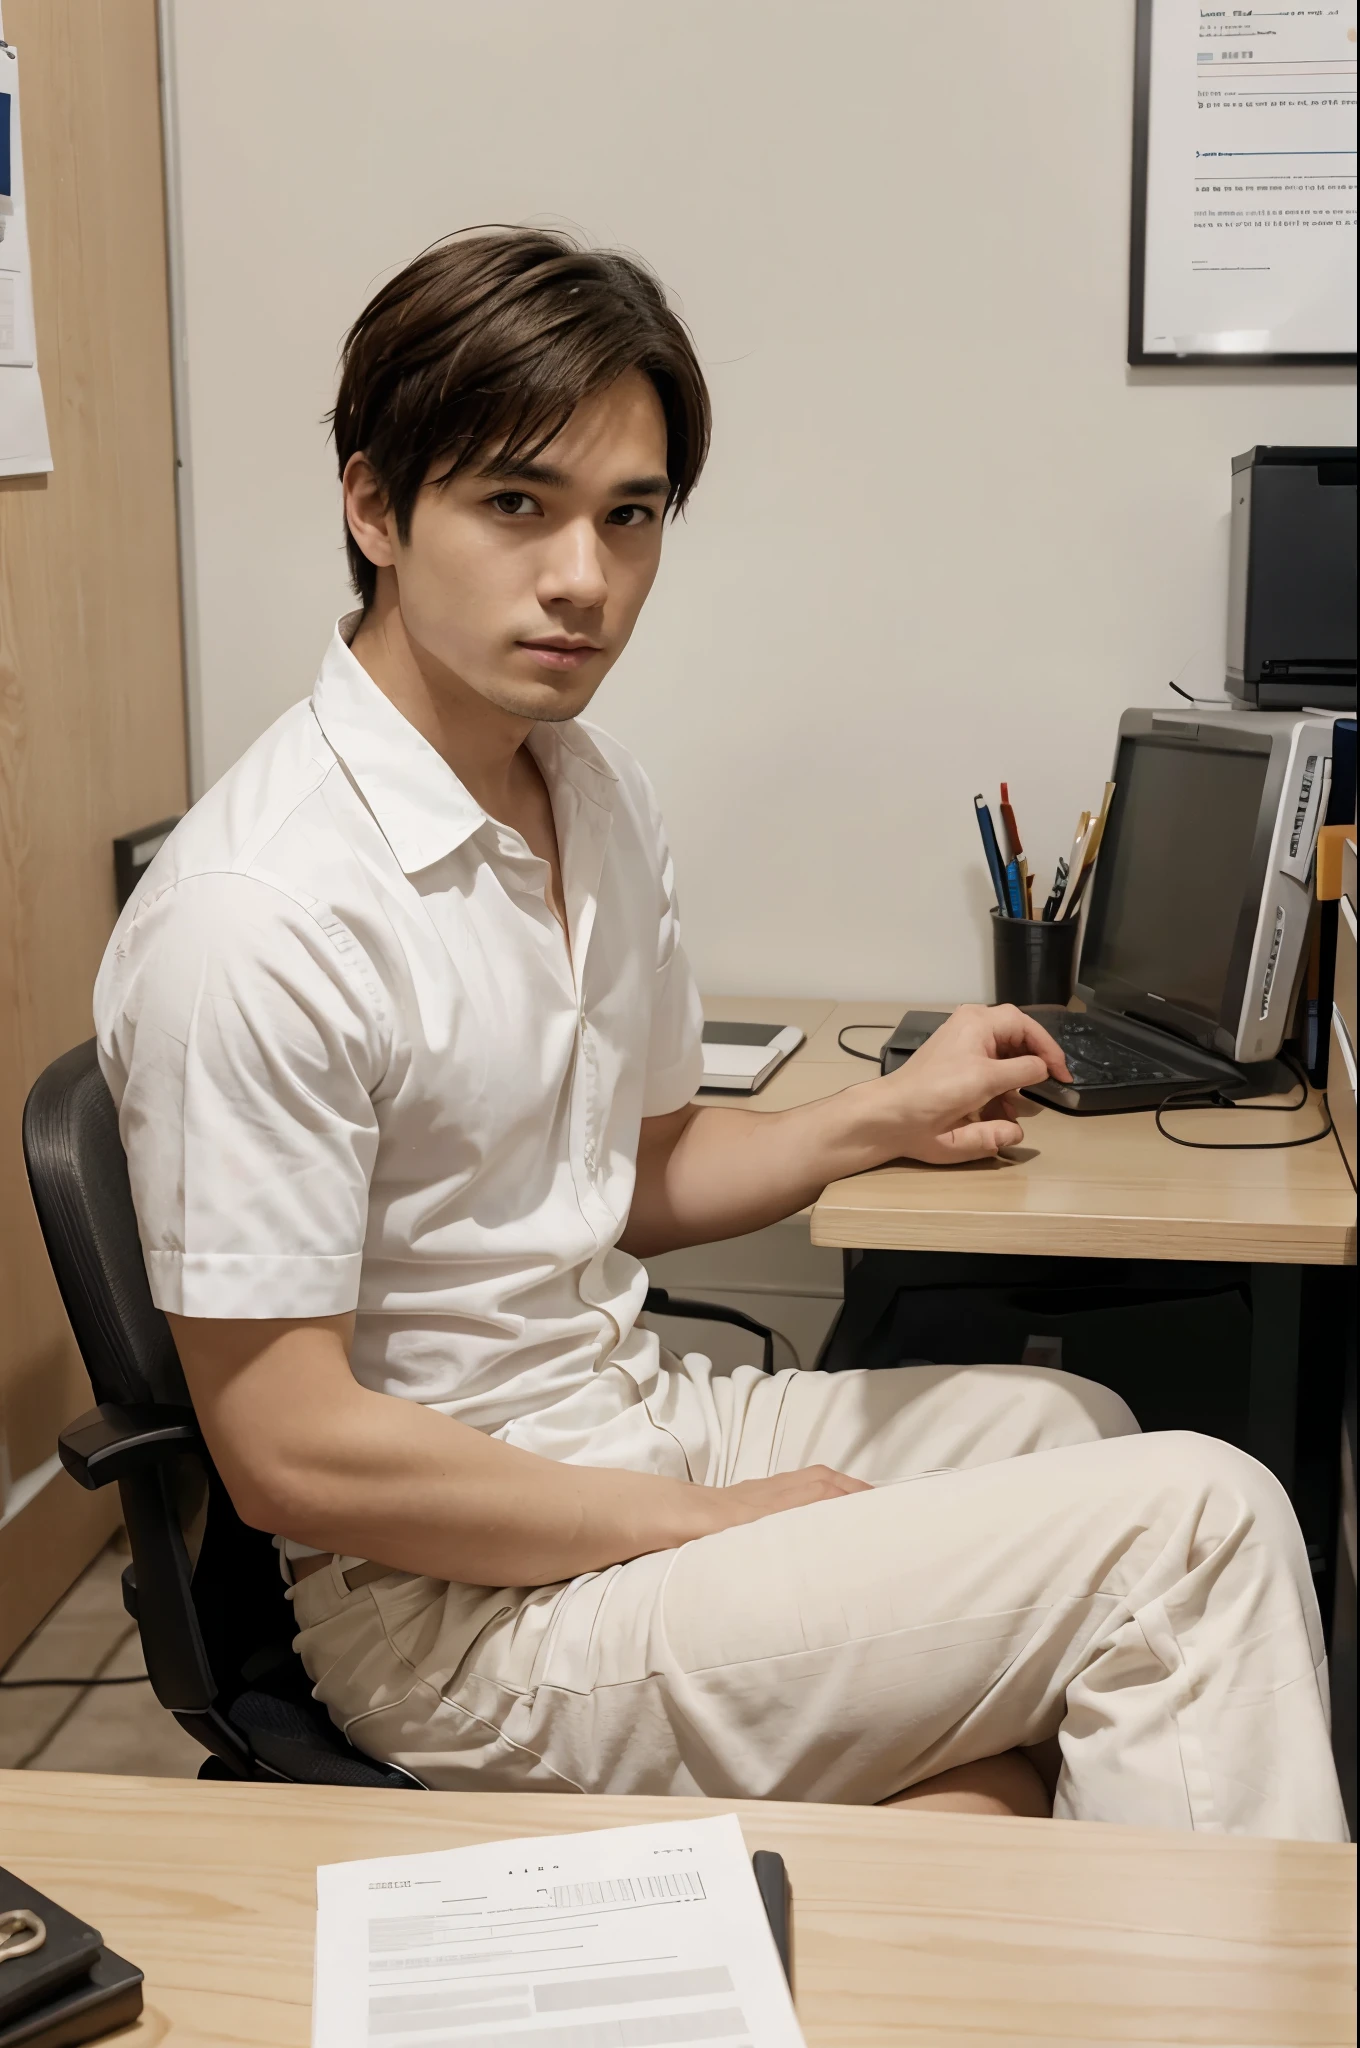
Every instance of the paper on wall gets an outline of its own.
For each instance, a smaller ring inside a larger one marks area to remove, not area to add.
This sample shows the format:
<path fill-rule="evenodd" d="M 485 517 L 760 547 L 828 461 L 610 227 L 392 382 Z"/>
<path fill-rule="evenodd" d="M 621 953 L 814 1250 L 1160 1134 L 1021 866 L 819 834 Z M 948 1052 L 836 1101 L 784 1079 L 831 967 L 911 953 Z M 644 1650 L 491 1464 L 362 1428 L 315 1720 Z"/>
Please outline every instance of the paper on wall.
<path fill-rule="evenodd" d="M 1351 353 L 1356 347 L 1356 19 L 1353 1 L 1273 7 L 1191 5 L 1189 0 L 1162 0 L 1153 15 L 1147 205 L 1147 255 L 1143 344 L 1148 353 Z"/>
<path fill-rule="evenodd" d="M 0 476 L 46 472 L 53 468 L 37 361 L 19 118 L 19 66 L 16 52 L 0 39 Z"/>
<path fill-rule="evenodd" d="M 541 2048 L 679 2048 L 698 2042 L 725 2048 L 805 2048 L 737 1819 L 731 1816 L 512 1841 L 319 1867 L 312 2048 Z"/>

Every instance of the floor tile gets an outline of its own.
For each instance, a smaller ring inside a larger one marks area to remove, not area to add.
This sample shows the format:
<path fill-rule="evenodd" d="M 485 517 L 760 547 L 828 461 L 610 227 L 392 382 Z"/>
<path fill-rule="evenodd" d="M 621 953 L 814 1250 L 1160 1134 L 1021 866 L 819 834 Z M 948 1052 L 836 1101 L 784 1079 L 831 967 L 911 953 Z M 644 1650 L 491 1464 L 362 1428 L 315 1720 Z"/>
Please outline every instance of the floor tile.
<path fill-rule="evenodd" d="M 194 1777 L 206 1753 L 157 1702 L 148 1683 L 103 1687 L 0 1690 L 0 1767 L 11 1768 L 25 1762 L 32 1768 L 157 1776 Z M 128 1561 L 127 1537 L 120 1531 L 0 1674 L 7 1679 L 48 1677 L 133 1676 L 145 1669 L 138 1635 L 121 1602 L 121 1574 Z"/>
<path fill-rule="evenodd" d="M 0 1768 L 13 1769 L 22 1765 L 49 1737 L 80 1695 L 63 1690 L 35 1689 L 0 1692 Z"/>
<path fill-rule="evenodd" d="M 207 1753 L 156 1700 L 149 1683 L 89 1689 L 81 1698 L 74 1712 L 35 1758 L 32 1767 L 45 1770 L 194 1778 Z M 106 1675 L 115 1676 L 140 1672 L 144 1666 L 139 1639 L 133 1634 L 110 1662 Z"/>
<path fill-rule="evenodd" d="M 0 1674 L 7 1680 L 73 1676 L 83 1678 L 95 1673 L 127 1635 L 131 1625 L 121 1603 L 121 1573 L 128 1559 L 125 1543 L 116 1539 L 95 1560 Z M 43 1688 L 27 1690 L 0 1689 L 0 1767 L 14 1768 L 63 1721 L 80 1695 L 65 1688 Z"/>

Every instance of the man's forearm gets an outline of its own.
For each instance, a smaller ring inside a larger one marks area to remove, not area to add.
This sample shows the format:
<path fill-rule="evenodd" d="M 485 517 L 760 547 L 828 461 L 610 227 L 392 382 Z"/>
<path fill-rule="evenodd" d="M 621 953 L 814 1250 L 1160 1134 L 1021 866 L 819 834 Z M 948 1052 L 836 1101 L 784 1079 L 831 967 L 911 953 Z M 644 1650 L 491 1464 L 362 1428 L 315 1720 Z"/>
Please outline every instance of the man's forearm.
<path fill-rule="evenodd" d="M 681 1544 L 748 1520 L 860 1489 L 862 1482 L 818 1468 L 717 1488 L 635 1471 L 557 1463 L 498 1441 L 416 1402 L 367 1390 L 354 1380 L 347 1359 L 353 1316 L 277 1321 L 187 1319 L 169 1317 L 204 1437 L 238 1513 L 252 1525 L 331 1553 L 348 1554 L 435 1579 L 492 1587 L 548 1585 Z"/>
<path fill-rule="evenodd" d="M 871 1081 L 801 1108 L 778 1112 L 699 1106 L 670 1119 L 639 1150 L 637 1188 L 622 1245 L 641 1258 L 684 1246 L 738 1236 L 783 1219 L 817 1198 L 831 1181 L 872 1167 L 893 1156 L 893 1126 L 883 1107 L 879 1084 Z"/>
<path fill-rule="evenodd" d="M 773 1113 L 689 1106 L 668 1116 L 644 1120 L 640 1136 L 635 1193 L 622 1245 L 640 1257 L 758 1230 L 816 1199 L 829 1182 L 902 1156 L 942 1166 L 992 1157 L 1021 1138 L 1019 1092 L 1051 1078 L 1071 1079 L 1061 1049 L 1037 1022 L 1011 1006 L 964 1005 L 957 1009 L 903 1068 L 800 1109 Z"/>
<path fill-rule="evenodd" d="M 331 1384 L 325 1403 L 306 1406 L 304 1427 L 280 1442 L 267 1463 L 257 1454 L 249 1468 L 222 1474 L 253 1521 L 313 1547 L 380 1561 L 400 1569 L 467 1584 L 531 1586 L 556 1582 L 707 1533 L 703 1488 L 642 1473 L 561 1464 L 500 1442 L 413 1402 Z"/>

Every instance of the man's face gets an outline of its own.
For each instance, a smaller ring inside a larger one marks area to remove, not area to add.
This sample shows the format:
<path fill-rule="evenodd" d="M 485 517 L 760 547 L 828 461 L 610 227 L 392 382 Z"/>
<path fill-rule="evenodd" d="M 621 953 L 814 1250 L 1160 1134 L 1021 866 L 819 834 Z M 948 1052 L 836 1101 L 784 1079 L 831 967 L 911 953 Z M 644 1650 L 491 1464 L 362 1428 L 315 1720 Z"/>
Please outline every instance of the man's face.
<path fill-rule="evenodd" d="M 667 491 L 665 419 L 655 389 L 643 374 L 630 370 L 605 392 L 579 406 L 561 432 L 530 464 L 465 470 L 441 487 L 428 482 L 416 502 L 408 542 L 400 542 L 390 519 L 384 521 L 385 542 L 372 549 L 368 527 L 358 533 L 366 552 L 384 555 L 396 577 L 402 623 L 423 668 L 429 658 L 478 695 L 505 711 L 534 720 L 565 720 L 582 711 L 627 643 L 658 568 Z"/>

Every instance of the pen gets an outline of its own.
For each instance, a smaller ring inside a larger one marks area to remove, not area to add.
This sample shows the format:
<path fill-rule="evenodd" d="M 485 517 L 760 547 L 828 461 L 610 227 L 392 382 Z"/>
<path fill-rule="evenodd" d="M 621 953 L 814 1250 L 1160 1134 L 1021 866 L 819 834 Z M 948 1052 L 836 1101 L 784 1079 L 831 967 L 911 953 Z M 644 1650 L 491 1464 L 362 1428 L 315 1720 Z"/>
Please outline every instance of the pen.
<path fill-rule="evenodd" d="M 1055 921 L 1063 921 L 1070 913 L 1083 872 L 1086 850 L 1092 828 L 1091 814 L 1084 810 L 1080 816 L 1076 835 L 1068 859 L 1068 876 L 1063 896 L 1055 915 Z"/>
<path fill-rule="evenodd" d="M 1106 782 L 1101 807 L 1087 848 L 1086 859 L 1088 865 L 1093 864 L 1099 852 L 1115 787 L 1114 781 Z"/>
<path fill-rule="evenodd" d="M 1012 858 L 1005 868 L 1005 877 L 1010 915 L 1016 920 L 1024 920 L 1026 916 L 1025 894 L 1020 869 L 1020 863 Z"/>
<path fill-rule="evenodd" d="M 1084 866 L 1063 913 L 1064 919 L 1075 919 L 1080 907 L 1088 878 L 1095 863 L 1087 862 Z"/>
<path fill-rule="evenodd" d="M 974 799 L 976 813 L 990 876 L 999 907 L 1003 916 L 1010 916 L 1010 911 L 1003 864 L 990 811 L 982 795 L 978 792 Z"/>
<path fill-rule="evenodd" d="M 1073 916 L 1080 905 L 1084 891 L 1094 870 L 1115 785 L 1111 781 L 1106 786 L 1100 811 L 1090 826 L 1082 853 L 1082 864 L 1068 902 L 1064 905 L 1063 916 Z"/>
<path fill-rule="evenodd" d="M 1010 801 L 1008 783 L 1004 781 L 1000 785 L 1000 809 L 1006 856 L 1008 860 L 1019 860 L 1024 852 L 1020 838 L 1014 809 Z"/>
<path fill-rule="evenodd" d="M 1068 876 L 1068 862 L 1060 856 L 1057 866 L 1051 890 L 1043 908 L 1042 921 L 1049 922 L 1054 920 Z"/>

